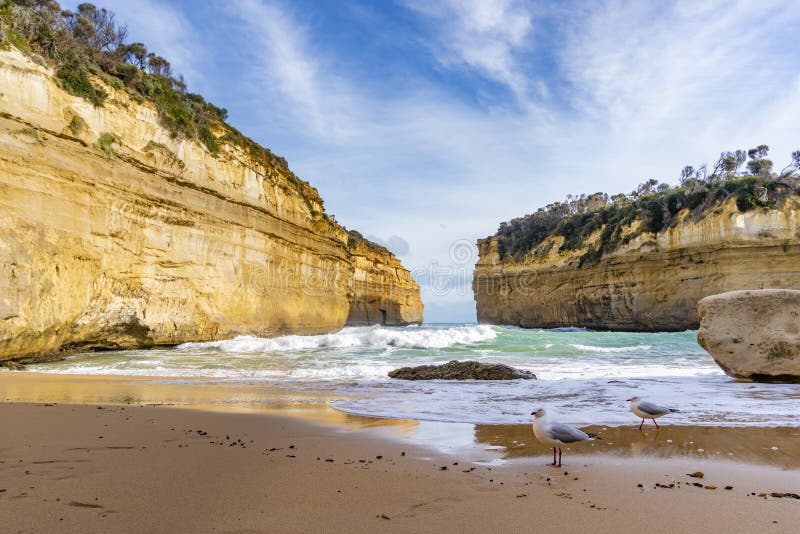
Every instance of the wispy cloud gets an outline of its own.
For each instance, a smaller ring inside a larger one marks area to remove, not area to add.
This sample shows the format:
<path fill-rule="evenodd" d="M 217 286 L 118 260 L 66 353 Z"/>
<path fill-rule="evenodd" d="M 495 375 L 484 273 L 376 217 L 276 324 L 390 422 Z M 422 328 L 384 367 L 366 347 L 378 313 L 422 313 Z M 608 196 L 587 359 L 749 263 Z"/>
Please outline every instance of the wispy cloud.
<path fill-rule="evenodd" d="M 351 97 L 352 91 L 347 81 L 338 78 L 330 67 L 321 62 L 322 52 L 310 53 L 309 30 L 285 5 L 257 0 L 233 0 L 232 4 L 236 14 L 244 24 L 243 28 L 250 48 L 254 55 L 256 69 L 260 69 L 260 87 L 270 89 L 272 94 L 287 102 L 294 119 L 299 121 L 319 136 L 324 136 L 330 139 L 345 138 L 352 134 L 352 124 L 360 109 Z"/>
<path fill-rule="evenodd" d="M 605 140 L 597 160 L 599 175 L 610 175 L 621 161 L 658 178 L 671 176 L 683 162 L 698 164 L 724 149 L 745 148 L 763 142 L 773 145 L 777 156 L 786 157 L 798 130 L 781 122 L 769 111 L 774 102 L 783 102 L 785 113 L 796 107 L 792 81 L 799 69 L 798 48 L 791 36 L 800 18 L 789 2 L 698 2 L 654 3 L 612 1 L 596 4 L 562 25 L 564 41 L 558 52 L 560 72 L 568 83 L 567 99 L 576 111 L 571 115 L 592 131 L 591 137 Z"/>
<path fill-rule="evenodd" d="M 431 38 L 430 46 L 439 61 L 446 67 L 472 69 L 494 81 L 507 86 L 517 98 L 523 101 L 527 99 L 530 83 L 516 56 L 530 45 L 530 36 L 533 25 L 529 5 L 515 0 L 448 0 L 441 2 L 431 2 L 420 0 L 407 0 L 406 6 L 431 19 L 438 25 L 436 33 Z"/>
<path fill-rule="evenodd" d="M 565 77 L 577 88 L 573 98 L 582 111 L 610 116 L 613 120 L 628 121 L 638 117 L 651 121 L 667 119 L 676 113 L 699 112 L 706 115 L 710 105 L 715 110 L 767 92 L 761 85 L 779 71 L 781 62 L 794 61 L 773 48 L 776 35 L 767 29 L 769 24 L 779 27 L 789 22 L 786 12 L 773 2 L 741 3 L 681 2 L 671 4 L 612 1 L 597 5 L 583 13 L 578 24 L 565 24 L 565 41 L 560 53 L 560 64 Z"/>

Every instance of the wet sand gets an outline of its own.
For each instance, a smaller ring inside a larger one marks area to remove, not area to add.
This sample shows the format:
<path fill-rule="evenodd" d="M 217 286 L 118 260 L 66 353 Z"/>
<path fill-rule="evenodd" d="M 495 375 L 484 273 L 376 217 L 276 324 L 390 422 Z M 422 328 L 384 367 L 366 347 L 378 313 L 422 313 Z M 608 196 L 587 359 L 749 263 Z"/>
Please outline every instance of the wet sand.
<path fill-rule="evenodd" d="M 527 426 L 446 425 L 347 416 L 319 402 L 296 402 L 278 398 L 271 406 L 258 405 L 258 413 L 240 413 L 247 402 L 196 410 L 204 387 L 180 386 L 181 398 L 199 401 L 193 409 L 141 405 L 144 387 L 151 402 L 161 386 L 170 392 L 178 385 L 149 382 L 0 372 L 0 523 L 4 532 L 369 532 L 484 532 L 490 530 L 517 532 L 557 528 L 559 532 L 720 532 L 793 532 L 800 513 L 800 499 L 776 495 L 800 493 L 797 446 L 800 429 L 671 427 L 639 433 L 635 426 L 600 430 L 606 439 L 565 451 L 563 469 L 547 468 L 548 451 L 534 442 Z M 121 398 L 87 406 L 93 396 Z M 686 476 L 695 470 L 704 472 L 703 479 Z M 57 395 L 68 395 L 73 404 L 65 404 Z"/>
<path fill-rule="evenodd" d="M 622 458 L 659 459 L 675 459 L 728 461 L 776 466 L 785 469 L 800 469 L 800 427 L 725 427 L 703 426 L 673 426 L 663 423 L 658 431 L 650 424 L 639 431 L 635 421 L 631 426 L 615 427 L 590 426 L 583 429 L 599 435 L 604 439 L 577 446 L 580 451 L 618 456 Z M 533 439 L 528 425 L 477 425 L 475 434 L 477 442 L 502 447 L 504 451 L 503 458 L 521 458 L 545 454 L 548 449 Z"/>

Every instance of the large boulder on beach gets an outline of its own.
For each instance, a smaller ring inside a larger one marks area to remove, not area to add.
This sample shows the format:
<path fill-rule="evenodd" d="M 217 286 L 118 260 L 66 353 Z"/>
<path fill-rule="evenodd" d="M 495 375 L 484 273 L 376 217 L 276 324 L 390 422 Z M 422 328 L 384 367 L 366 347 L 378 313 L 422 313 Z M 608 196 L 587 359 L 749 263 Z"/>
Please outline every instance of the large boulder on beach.
<path fill-rule="evenodd" d="M 389 377 L 407 380 L 502 380 L 525 379 L 536 379 L 536 375 L 528 371 L 516 369 L 502 364 L 487 364 L 474 361 L 458 361 L 454 360 L 441 365 L 426 365 L 414 367 L 405 367 L 389 372 Z"/>
<path fill-rule="evenodd" d="M 774 382 L 800 382 L 800 291 L 784 289 L 734 291 L 711 296 L 698 301 L 698 312 L 701 319 L 701 325 L 697 335 L 699 344 L 710 353 L 719 366 L 730 376 L 757 381 Z"/>

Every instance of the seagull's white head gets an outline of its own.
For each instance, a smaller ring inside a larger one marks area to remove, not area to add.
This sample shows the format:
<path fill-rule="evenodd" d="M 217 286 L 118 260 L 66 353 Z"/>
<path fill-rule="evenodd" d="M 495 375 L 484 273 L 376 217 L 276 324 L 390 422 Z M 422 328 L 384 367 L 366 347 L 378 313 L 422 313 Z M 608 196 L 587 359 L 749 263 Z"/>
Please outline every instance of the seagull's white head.
<path fill-rule="evenodd" d="M 546 416 L 546 412 L 544 408 L 540 408 L 535 410 L 530 414 L 532 415 L 537 419 L 541 418 Z"/>
<path fill-rule="evenodd" d="M 628 399 L 627 398 L 627 402 L 636 402 L 640 400 L 641 399 L 637 396 L 635 396 Z"/>

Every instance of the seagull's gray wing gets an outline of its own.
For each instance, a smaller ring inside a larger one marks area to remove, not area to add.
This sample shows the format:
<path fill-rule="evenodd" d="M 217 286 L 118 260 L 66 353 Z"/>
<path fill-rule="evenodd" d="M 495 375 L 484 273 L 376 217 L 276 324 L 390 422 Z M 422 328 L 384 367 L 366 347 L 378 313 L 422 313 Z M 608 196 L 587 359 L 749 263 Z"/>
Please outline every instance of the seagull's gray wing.
<path fill-rule="evenodd" d="M 654 416 L 658 416 L 666 414 L 670 412 L 669 408 L 646 401 L 643 401 L 638 404 L 638 409 L 643 412 Z"/>
<path fill-rule="evenodd" d="M 550 433 L 553 438 L 565 443 L 573 443 L 589 439 L 590 436 L 584 432 L 578 429 L 568 425 L 556 422 L 550 424 Z"/>

